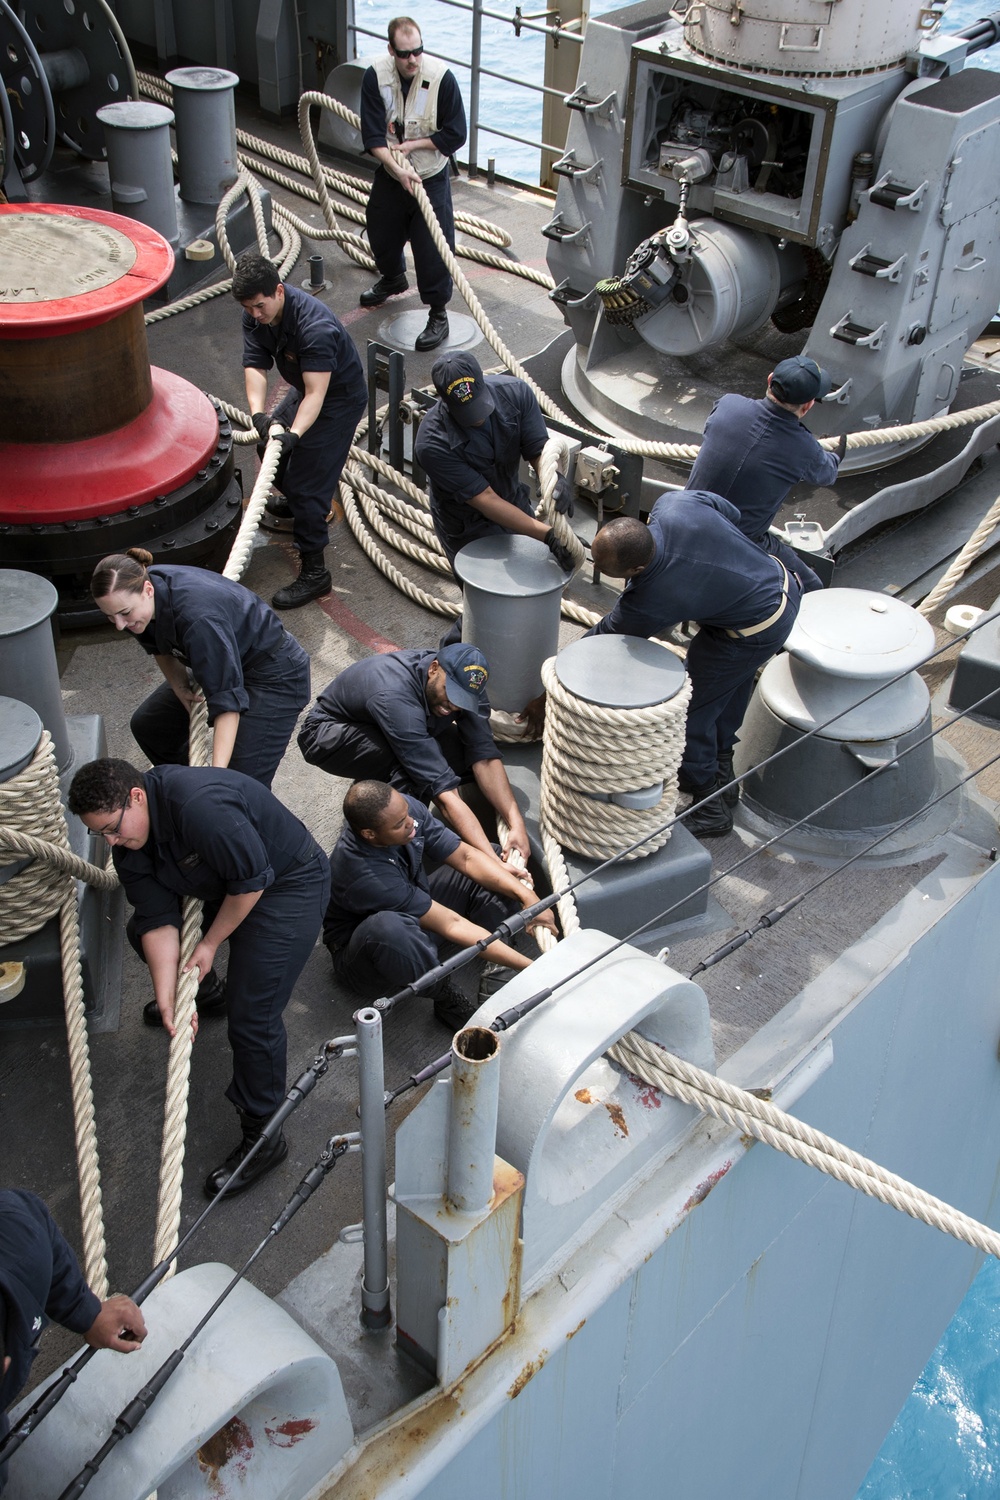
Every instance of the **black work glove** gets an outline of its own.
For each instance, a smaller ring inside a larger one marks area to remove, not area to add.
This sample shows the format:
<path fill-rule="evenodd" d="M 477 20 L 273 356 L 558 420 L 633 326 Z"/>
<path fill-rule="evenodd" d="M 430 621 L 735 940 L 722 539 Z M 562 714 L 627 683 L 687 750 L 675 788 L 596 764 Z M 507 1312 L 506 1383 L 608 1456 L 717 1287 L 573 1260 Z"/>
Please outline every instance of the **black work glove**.
<path fill-rule="evenodd" d="M 574 513 L 574 490 L 566 476 L 558 474 L 555 484 L 553 494 L 555 508 L 558 513 L 571 517 Z"/>
<path fill-rule="evenodd" d="M 289 430 L 285 430 L 278 435 L 277 439 L 281 447 L 281 452 L 273 483 L 274 487 L 281 490 L 290 458 L 299 441 L 299 435 Z"/>
<path fill-rule="evenodd" d="M 265 413 L 259 412 L 252 414 L 251 420 L 259 438 L 262 443 L 267 441 L 269 427 L 272 419 Z"/>
<path fill-rule="evenodd" d="M 574 560 L 569 548 L 559 541 L 554 530 L 549 528 L 544 540 L 553 558 L 562 571 L 567 574 L 572 574 L 574 570 Z"/>
<path fill-rule="evenodd" d="M 839 461 L 843 461 L 847 448 L 847 434 L 843 433 L 839 438 L 837 446 L 833 451 L 834 455 L 838 458 Z"/>

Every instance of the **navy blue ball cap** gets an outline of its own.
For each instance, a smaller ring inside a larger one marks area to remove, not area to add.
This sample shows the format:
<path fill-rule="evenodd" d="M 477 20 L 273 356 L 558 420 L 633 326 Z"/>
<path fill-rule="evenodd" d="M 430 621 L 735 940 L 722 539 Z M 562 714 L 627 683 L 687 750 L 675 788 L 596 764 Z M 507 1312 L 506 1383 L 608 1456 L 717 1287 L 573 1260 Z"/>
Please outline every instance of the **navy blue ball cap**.
<path fill-rule="evenodd" d="M 481 650 L 469 644 L 460 643 L 447 646 L 438 652 L 438 661 L 445 673 L 448 700 L 458 708 L 475 712 L 486 702 L 486 686 L 489 675 L 488 663 Z"/>
<path fill-rule="evenodd" d="M 439 396 L 445 403 L 452 418 L 463 427 L 478 425 L 494 411 L 495 401 L 486 384 L 482 369 L 477 360 L 468 353 L 457 352 L 443 355 L 435 363 L 432 369 L 432 381 Z"/>
<path fill-rule="evenodd" d="M 815 361 L 803 354 L 781 361 L 772 372 L 772 383 L 777 389 L 774 393 L 787 404 L 799 406 L 811 401 L 824 399 L 831 387 L 831 377 Z"/>

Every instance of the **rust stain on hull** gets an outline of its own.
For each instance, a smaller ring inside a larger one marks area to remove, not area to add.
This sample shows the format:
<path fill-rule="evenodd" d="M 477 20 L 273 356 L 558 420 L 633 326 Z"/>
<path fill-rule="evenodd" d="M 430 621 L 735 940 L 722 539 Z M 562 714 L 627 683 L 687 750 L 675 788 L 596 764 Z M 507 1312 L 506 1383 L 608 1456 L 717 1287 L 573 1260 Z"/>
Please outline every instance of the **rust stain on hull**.
<path fill-rule="evenodd" d="M 629 1137 L 629 1132 L 622 1108 L 618 1103 L 606 1102 L 604 1106 L 610 1117 L 616 1132 L 623 1138 Z"/>
<path fill-rule="evenodd" d="M 514 1400 L 541 1369 L 548 1355 L 548 1350 L 542 1350 L 536 1358 L 528 1362 L 508 1389 L 507 1395 L 510 1400 Z"/>
<path fill-rule="evenodd" d="M 290 1419 L 275 1427 L 265 1426 L 265 1431 L 269 1441 L 275 1446 L 283 1448 L 291 1448 L 314 1430 L 317 1424 L 313 1419 Z"/>
<path fill-rule="evenodd" d="M 704 1201 L 711 1191 L 726 1174 L 732 1165 L 731 1160 L 726 1163 L 708 1176 L 703 1182 L 699 1184 L 695 1191 L 684 1204 L 682 1212 L 687 1212 Z"/>
<path fill-rule="evenodd" d="M 240 1480 L 245 1479 L 249 1463 L 253 1455 L 254 1443 L 250 1429 L 240 1417 L 234 1416 L 197 1450 L 197 1461 L 202 1472 L 206 1474 L 208 1487 L 219 1496 L 226 1494 L 226 1482 L 231 1475 Z M 221 1473 L 231 1465 L 230 1474 Z"/>

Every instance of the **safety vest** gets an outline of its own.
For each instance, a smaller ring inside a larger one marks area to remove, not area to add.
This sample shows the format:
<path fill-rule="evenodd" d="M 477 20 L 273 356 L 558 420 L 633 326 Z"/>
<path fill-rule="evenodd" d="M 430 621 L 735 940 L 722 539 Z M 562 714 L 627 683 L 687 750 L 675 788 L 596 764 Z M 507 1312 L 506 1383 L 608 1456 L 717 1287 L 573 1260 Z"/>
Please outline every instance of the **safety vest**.
<path fill-rule="evenodd" d="M 405 101 L 393 55 L 387 52 L 376 59 L 373 65 L 386 110 L 386 133 L 389 144 L 397 143 L 399 138 L 394 128 L 395 121 L 404 125 L 404 139 L 411 140 L 429 137 L 437 130 L 437 113 L 440 84 L 447 70 L 444 64 L 423 54 L 420 59 L 420 69 L 412 81 Z M 407 159 L 422 179 L 430 178 L 447 166 L 447 159 L 436 147 L 412 152 Z"/>

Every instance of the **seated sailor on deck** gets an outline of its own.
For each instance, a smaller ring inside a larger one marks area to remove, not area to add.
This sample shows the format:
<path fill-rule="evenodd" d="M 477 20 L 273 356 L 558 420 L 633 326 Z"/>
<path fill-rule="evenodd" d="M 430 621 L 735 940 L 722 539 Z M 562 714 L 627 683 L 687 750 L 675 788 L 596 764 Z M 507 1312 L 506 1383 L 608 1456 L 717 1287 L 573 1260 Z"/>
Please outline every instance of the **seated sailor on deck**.
<path fill-rule="evenodd" d="M 533 903 L 533 892 L 511 870 L 465 842 L 431 815 L 425 805 L 379 780 L 354 783 L 343 803 L 345 823 L 331 855 L 331 895 L 323 925 L 323 940 L 330 951 L 338 979 L 367 998 L 390 996 L 440 963 L 442 945 L 470 946 L 496 928 L 508 915 Z M 436 1018 L 453 1031 L 460 1028 L 506 973 L 528 967 L 531 960 L 508 945 L 497 941 L 484 950 L 487 962 L 477 999 L 470 1002 L 451 978 L 445 977 L 431 990 Z M 546 911 L 539 922 L 554 931 L 552 915 Z"/>
<path fill-rule="evenodd" d="M 530 855 L 526 828 L 489 726 L 488 665 L 483 654 L 471 645 L 455 644 L 440 650 L 405 650 L 376 655 L 347 667 L 325 688 L 306 717 L 297 740 L 306 762 L 345 779 L 381 779 L 426 802 L 434 801 L 439 814 L 465 842 L 492 858 L 495 852 L 479 822 L 458 791 L 461 783 L 472 781 L 510 830 L 508 849 L 516 848 L 526 862 Z"/>
<path fill-rule="evenodd" d="M 24 1190 L 4 1190 L 0 1192 L 0 1440 L 8 1433 L 9 1423 L 5 1413 L 27 1381 L 40 1336 L 50 1320 L 78 1334 L 94 1349 L 109 1348 L 125 1354 L 137 1351 L 148 1330 L 138 1306 L 128 1297 L 118 1293 L 102 1302 L 87 1285 L 74 1253 L 40 1197 Z M 0 1492 L 4 1489 L 7 1467 L 0 1463 Z"/>

